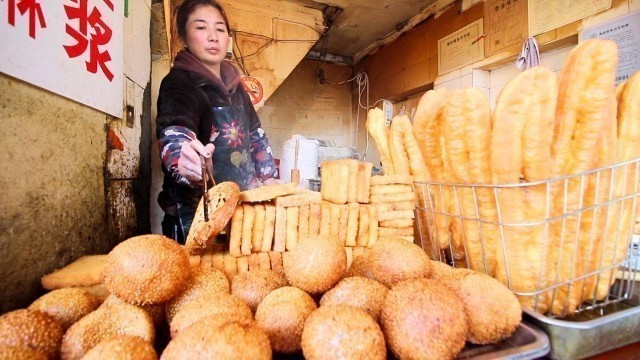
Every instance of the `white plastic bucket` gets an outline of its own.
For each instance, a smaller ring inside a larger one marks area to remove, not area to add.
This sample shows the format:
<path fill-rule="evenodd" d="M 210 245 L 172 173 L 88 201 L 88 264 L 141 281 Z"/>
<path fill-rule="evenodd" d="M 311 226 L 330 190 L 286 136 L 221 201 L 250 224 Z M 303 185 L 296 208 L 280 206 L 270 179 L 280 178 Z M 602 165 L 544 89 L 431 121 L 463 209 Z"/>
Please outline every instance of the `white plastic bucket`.
<path fill-rule="evenodd" d="M 305 180 L 312 178 L 317 178 L 318 174 L 318 153 L 319 141 L 307 139 L 304 136 L 296 134 L 284 142 L 280 166 L 280 178 L 282 182 L 291 182 L 291 171 L 294 167 L 295 161 L 295 154 L 296 142 L 299 147 L 298 152 L 297 167 L 300 173 L 301 184 L 306 184 Z"/>

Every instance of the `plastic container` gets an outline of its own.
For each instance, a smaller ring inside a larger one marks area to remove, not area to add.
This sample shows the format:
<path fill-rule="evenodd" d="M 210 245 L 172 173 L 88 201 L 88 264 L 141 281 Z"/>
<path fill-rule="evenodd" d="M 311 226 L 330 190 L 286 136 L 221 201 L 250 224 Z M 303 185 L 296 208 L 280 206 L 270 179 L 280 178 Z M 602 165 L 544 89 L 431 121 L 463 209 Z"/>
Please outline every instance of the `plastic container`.
<path fill-rule="evenodd" d="M 283 146 L 282 155 L 280 163 L 280 178 L 285 182 L 291 182 L 291 169 L 297 166 L 297 169 L 299 169 L 301 182 L 304 183 L 305 179 L 317 178 L 318 158 L 318 151 L 319 141 L 307 139 L 303 136 L 295 134 L 291 139 L 286 140 Z M 296 144 L 298 148 L 297 164 L 296 163 Z"/>

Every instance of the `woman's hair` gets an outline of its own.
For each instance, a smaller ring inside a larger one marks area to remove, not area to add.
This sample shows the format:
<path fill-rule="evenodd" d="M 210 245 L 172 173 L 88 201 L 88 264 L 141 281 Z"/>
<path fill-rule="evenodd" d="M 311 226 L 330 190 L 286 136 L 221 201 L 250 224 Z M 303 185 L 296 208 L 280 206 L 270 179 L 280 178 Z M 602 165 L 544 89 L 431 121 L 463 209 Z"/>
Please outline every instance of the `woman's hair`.
<path fill-rule="evenodd" d="M 226 14 L 222 6 L 215 0 L 185 0 L 178 8 L 176 14 L 176 22 L 179 36 L 184 40 L 186 37 L 186 24 L 189 17 L 199 6 L 211 6 L 217 9 L 220 13 L 225 22 L 227 32 L 230 32 L 229 26 L 229 22 Z"/>

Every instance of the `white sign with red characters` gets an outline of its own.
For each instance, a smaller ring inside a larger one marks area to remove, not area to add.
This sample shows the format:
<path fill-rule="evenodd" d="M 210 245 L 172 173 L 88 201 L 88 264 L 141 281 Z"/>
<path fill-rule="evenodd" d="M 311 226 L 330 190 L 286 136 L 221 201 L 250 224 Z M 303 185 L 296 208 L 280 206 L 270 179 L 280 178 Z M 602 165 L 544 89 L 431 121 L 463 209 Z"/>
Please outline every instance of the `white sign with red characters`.
<path fill-rule="evenodd" d="M 123 112 L 123 29 L 124 17 L 123 0 L 0 0 L 0 72 L 1 72 L 120 118 Z"/>

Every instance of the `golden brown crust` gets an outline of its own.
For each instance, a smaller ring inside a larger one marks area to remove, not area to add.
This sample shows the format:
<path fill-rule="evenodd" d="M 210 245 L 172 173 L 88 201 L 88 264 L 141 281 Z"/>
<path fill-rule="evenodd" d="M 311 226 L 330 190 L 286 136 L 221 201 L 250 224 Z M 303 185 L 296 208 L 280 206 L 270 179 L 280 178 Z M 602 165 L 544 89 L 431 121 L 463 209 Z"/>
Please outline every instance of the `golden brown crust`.
<path fill-rule="evenodd" d="M 238 257 L 242 255 L 241 249 L 242 237 L 242 227 L 243 219 L 244 215 L 243 206 L 237 206 L 234 210 L 231 221 L 229 240 L 229 253 L 233 256 Z"/>
<path fill-rule="evenodd" d="M 12 346 L 0 344 L 0 359 L 15 360 L 47 360 L 47 358 L 42 352 L 32 349 L 27 346 Z"/>
<path fill-rule="evenodd" d="M 336 240 L 328 238 L 317 237 L 307 239 L 301 243 L 293 250 L 283 254 L 283 262 L 285 275 L 290 284 L 310 293 L 315 294 L 323 293 L 332 287 L 343 277 L 346 270 L 346 256 L 343 245 L 338 244 Z"/>
<path fill-rule="evenodd" d="M 252 249 L 253 245 L 252 239 L 253 235 L 253 228 L 255 217 L 255 206 L 252 204 L 246 203 L 242 204 L 243 210 L 243 221 L 242 225 L 241 246 L 241 254 L 246 256 L 251 254 Z"/>
<path fill-rule="evenodd" d="M 238 298 L 226 292 L 211 293 L 206 296 L 199 297 L 183 305 L 173 318 L 170 325 L 171 338 L 177 338 L 181 333 L 200 320 L 210 316 L 237 321 L 252 321 L 253 317 L 253 313 L 247 304 Z"/>
<path fill-rule="evenodd" d="M 296 248 L 298 244 L 298 231 L 299 211 L 299 207 L 289 207 L 285 209 L 287 218 L 286 223 L 286 231 L 285 242 L 286 250 L 290 251 Z"/>
<path fill-rule="evenodd" d="M 0 344 L 7 346 L 25 347 L 36 350 L 50 359 L 57 359 L 64 331 L 59 321 L 41 311 L 28 309 L 19 309 L 3 314 L 0 318 Z"/>
<path fill-rule="evenodd" d="M 219 270 L 212 269 L 207 271 L 198 270 L 194 272 L 182 292 L 165 304 L 165 308 L 167 321 L 170 325 L 173 318 L 178 311 L 186 304 L 198 298 L 207 296 L 219 292 L 230 293 L 230 284 L 225 274 Z"/>
<path fill-rule="evenodd" d="M 137 336 L 150 343 L 154 342 L 155 336 L 155 330 L 151 318 L 147 312 L 135 306 L 127 304 L 116 304 L 102 307 L 84 317 L 70 327 L 64 335 L 60 350 L 62 359 L 81 359 L 88 351 L 101 342 L 117 335 L 124 335 Z"/>
<path fill-rule="evenodd" d="M 164 323 L 166 319 L 165 312 L 165 304 L 150 304 L 148 305 L 132 305 L 141 309 L 147 313 L 151 318 L 153 322 L 154 326 L 160 326 Z M 114 295 L 109 295 L 100 306 L 103 307 L 114 305 L 126 304 L 131 305 Z"/>
<path fill-rule="evenodd" d="M 422 155 L 422 153 L 413 132 L 413 127 L 407 115 L 403 115 L 394 117 L 391 126 L 391 136 L 398 136 L 394 134 L 399 134 L 402 142 L 402 146 L 408 158 L 408 165 L 410 173 L 415 181 L 422 182 L 427 181 L 430 177 Z M 400 174 L 405 172 L 399 172 L 396 168 L 396 173 Z M 394 167 L 397 165 L 394 161 Z"/>
<path fill-rule="evenodd" d="M 321 179 L 322 183 L 321 192 L 322 199 L 337 204 L 347 204 L 349 188 L 349 180 L 350 168 L 349 163 L 339 160 L 335 160 L 333 161 L 325 161 L 320 165 L 322 166 Z"/>
<path fill-rule="evenodd" d="M 442 114 L 447 102 L 448 92 L 444 87 L 443 89 L 427 91 L 421 98 L 416 109 L 413 124 L 413 132 L 418 144 L 430 176 L 434 180 L 445 180 L 440 177 L 444 174 L 442 147 L 441 146 L 441 134 Z"/>
<path fill-rule="evenodd" d="M 64 288 L 52 291 L 42 296 L 33 302 L 28 308 L 32 310 L 37 310 L 45 313 L 59 321 L 65 331 L 70 326 L 84 316 L 98 308 L 100 304 L 98 298 L 83 289 L 77 288 Z"/>
<path fill-rule="evenodd" d="M 255 215 L 253 227 L 252 242 L 252 252 L 258 252 L 262 251 L 261 249 L 264 235 L 265 227 L 266 210 L 264 204 L 256 204 L 254 207 L 255 211 Z"/>
<path fill-rule="evenodd" d="M 371 184 L 371 176 L 373 164 L 366 162 L 360 162 L 358 166 L 357 194 L 356 198 L 356 202 L 361 203 L 369 203 L 370 190 Z"/>
<path fill-rule="evenodd" d="M 494 181 L 498 183 L 518 183 L 523 175 L 531 181 L 551 178 L 550 164 L 551 160 L 551 134 L 549 130 L 552 126 L 556 106 L 557 84 L 555 74 L 541 66 L 524 71 L 506 84 L 499 96 L 493 116 L 492 159 L 491 165 Z M 496 276 L 502 283 L 507 284 L 506 265 L 508 260 L 512 289 L 518 292 L 534 292 L 546 286 L 545 270 L 541 269 L 545 253 L 544 226 L 512 226 L 528 221 L 544 222 L 546 207 L 546 187 L 542 185 L 533 187 L 526 191 L 520 188 L 502 188 L 498 195 L 503 221 L 511 225 L 504 228 L 506 250 L 501 247 L 502 242 L 497 241 Z M 543 312 L 546 308 L 546 294 L 537 300 L 533 297 L 521 298 L 523 306 L 532 309 L 537 306 Z M 507 260 L 502 254 L 506 252 Z M 515 259 L 528 259 L 523 261 Z"/>
<path fill-rule="evenodd" d="M 516 330 L 522 318 L 522 310 L 517 298 L 508 288 L 492 277 L 479 273 L 475 273 L 456 281 L 452 287 L 457 295 L 461 298 L 464 305 L 469 327 L 467 338 L 469 342 L 476 344 L 488 344 L 498 342 L 511 336 Z"/>
<path fill-rule="evenodd" d="M 240 190 L 237 184 L 233 182 L 223 182 L 208 190 L 208 212 L 209 220 L 204 222 L 204 204 L 203 199 L 201 199 L 196 210 L 185 244 L 185 246 L 191 254 L 198 254 L 211 247 L 213 240 L 225 227 L 233 215 L 235 208 L 238 203 L 240 194 Z"/>
<path fill-rule="evenodd" d="M 88 255 L 79 258 L 66 266 L 42 277 L 41 282 L 44 289 L 50 290 L 68 287 L 91 286 L 102 283 L 107 255 Z"/>
<path fill-rule="evenodd" d="M 366 125 L 367 130 L 375 142 L 382 165 L 384 174 L 390 175 L 395 173 L 394 165 L 390 151 L 389 138 L 389 130 L 386 125 L 384 115 L 382 110 L 378 108 L 369 109 Z"/>
<path fill-rule="evenodd" d="M 614 96 L 614 80 L 617 63 L 617 46 L 612 40 L 591 39 L 578 45 L 570 53 L 560 74 L 558 99 L 554 134 L 552 171 L 554 176 L 573 174 L 592 169 L 596 166 L 603 130 L 610 112 L 611 100 Z M 576 251 L 578 245 L 587 246 L 584 239 L 578 240 L 575 235 L 579 225 L 577 216 L 568 216 L 564 222 L 557 221 L 551 228 L 551 245 L 549 254 L 551 258 L 550 277 L 560 283 L 570 280 L 578 274 L 584 274 L 584 262 Z M 561 315 L 574 312 L 579 304 L 583 289 L 581 283 L 558 287 L 551 310 L 553 314 Z M 566 191 L 566 196 L 557 196 L 554 202 L 551 217 L 576 211 L 580 208 L 582 185 L 580 178 L 569 180 Z"/>
<path fill-rule="evenodd" d="M 321 193 L 314 191 L 306 190 L 302 190 L 296 194 L 290 195 L 277 197 L 275 200 L 275 205 L 284 207 L 301 206 L 313 204 L 318 204 L 322 202 L 322 197 Z"/>
<path fill-rule="evenodd" d="M 401 281 L 414 278 L 420 278 L 429 276 L 430 272 L 430 260 L 422 249 L 416 245 L 401 239 L 395 238 L 391 238 L 378 242 L 365 253 L 361 256 L 355 257 L 351 267 L 347 276 L 361 276 L 373 279 L 390 288 Z"/>
<path fill-rule="evenodd" d="M 286 286 L 277 289 L 265 296 L 262 302 L 258 305 L 255 318 L 257 325 L 264 329 L 270 340 L 271 345 L 274 351 L 284 353 L 295 353 L 301 349 L 301 338 L 305 322 L 311 313 L 317 309 L 317 305 L 311 296 L 305 292 L 295 287 L 290 286 Z"/>
<path fill-rule="evenodd" d="M 387 287 L 375 280 L 363 277 L 354 276 L 344 278 L 330 290 L 323 295 L 319 302 L 320 306 L 337 305 L 347 305 L 359 308 L 367 312 L 378 322 L 384 300 L 388 291 Z"/>
<path fill-rule="evenodd" d="M 185 330 L 183 335 L 172 340 L 162 354 L 162 360 L 195 359 L 218 359 L 225 360 L 244 359 L 267 360 L 272 358 L 272 351 L 266 333 L 252 322 L 240 321 L 227 321 L 221 322 L 218 318 L 209 316 Z"/>
<path fill-rule="evenodd" d="M 287 282 L 283 274 L 267 269 L 259 269 L 240 274 L 235 277 L 231 285 L 231 294 L 242 300 L 255 312 L 258 306 L 265 296 L 274 290 L 287 285 Z M 266 252 L 264 255 L 268 258 Z"/>
<path fill-rule="evenodd" d="M 387 343 L 392 352 L 399 358 L 410 358 L 441 359 L 454 358 L 464 346 L 468 327 L 463 304 L 459 297 L 447 287 L 434 280 L 424 279 L 413 279 L 400 283 L 390 290 L 385 299 L 381 316 L 381 322 Z"/>
<path fill-rule="evenodd" d="M 386 359 L 387 352 L 383 333 L 373 317 L 365 311 L 355 307 L 343 305 L 321 306 L 309 316 L 303 330 L 301 343 L 304 357 L 308 359 L 321 359 L 326 358 L 328 354 L 340 354 L 335 356 L 346 359 Z"/>
<path fill-rule="evenodd" d="M 382 185 L 387 185 L 400 184 L 411 185 L 413 182 L 413 177 L 406 174 L 402 175 L 398 174 L 386 174 L 384 175 L 377 175 L 371 177 L 371 186 Z"/>
<path fill-rule="evenodd" d="M 82 360 L 89 360 L 114 359 L 121 360 L 157 360 L 158 358 L 152 344 L 136 336 L 118 336 L 116 337 L 102 341 L 86 353 Z"/>
<path fill-rule="evenodd" d="M 294 194 L 298 191 L 296 183 L 287 183 L 285 184 L 267 185 L 253 189 L 242 191 L 239 195 L 239 199 L 241 203 L 250 202 L 260 202 L 269 201 L 274 199 L 280 196 L 284 196 Z"/>
<path fill-rule="evenodd" d="M 389 149 L 394 169 L 394 174 L 407 175 L 411 175 L 409 155 L 404 143 L 404 126 L 398 125 L 404 122 L 404 120 L 408 121 L 407 115 L 396 115 L 392 120 L 391 126 L 389 132 Z"/>
<path fill-rule="evenodd" d="M 115 247 L 108 255 L 104 281 L 105 287 L 113 294 L 131 304 L 151 304 L 165 302 L 178 294 L 184 287 L 190 276 L 189 257 L 185 249 L 174 241 L 161 235 L 141 235 L 124 241 Z"/>
<path fill-rule="evenodd" d="M 640 105 L 638 99 L 640 95 L 640 72 L 636 72 L 626 83 L 620 97 L 617 114 L 617 129 L 618 133 L 617 156 L 617 161 L 626 161 L 640 157 L 640 146 L 638 142 L 640 135 Z M 606 227 L 609 231 L 605 236 L 605 242 L 602 254 L 602 266 L 608 266 L 618 263 L 624 259 L 630 237 L 626 236 L 629 232 L 634 211 L 633 206 L 633 198 L 622 201 L 622 208 L 616 206 L 610 207 Z M 614 181 L 614 199 L 622 196 L 632 194 L 634 185 L 635 171 L 629 168 L 625 177 L 619 174 Z M 615 276 L 611 275 L 618 269 L 614 267 L 613 269 L 604 271 L 598 279 L 596 287 L 596 298 L 600 300 L 605 299 L 609 292 L 610 286 L 615 280 Z M 627 188 L 623 187 L 626 182 Z M 620 168 L 620 172 L 625 171 Z"/>
<path fill-rule="evenodd" d="M 261 251 L 271 251 L 275 232 L 276 214 L 276 207 L 271 204 L 265 204 L 265 223 L 264 232 L 262 240 Z"/>

